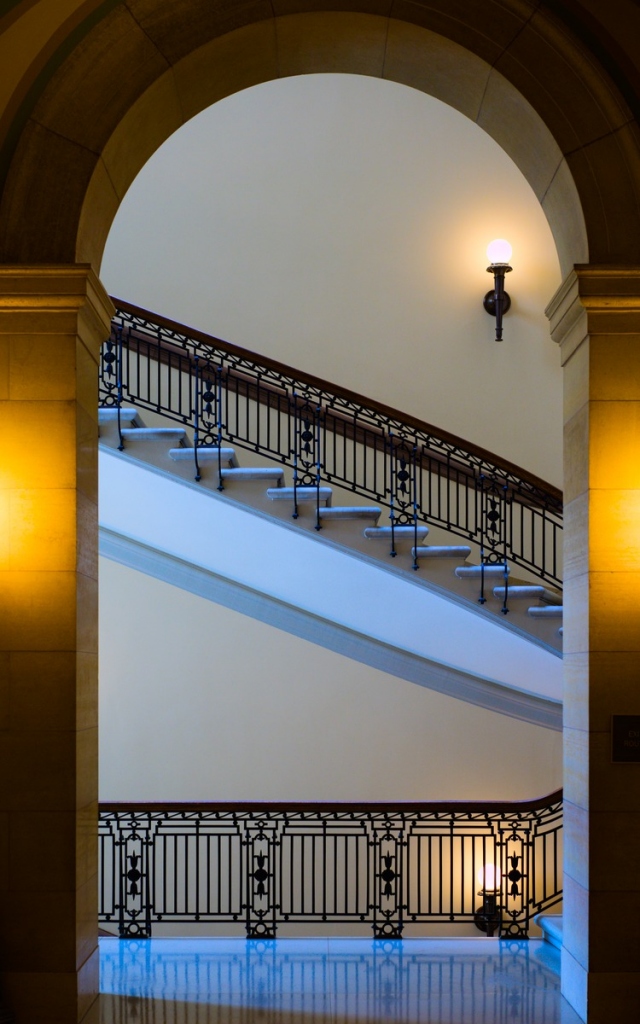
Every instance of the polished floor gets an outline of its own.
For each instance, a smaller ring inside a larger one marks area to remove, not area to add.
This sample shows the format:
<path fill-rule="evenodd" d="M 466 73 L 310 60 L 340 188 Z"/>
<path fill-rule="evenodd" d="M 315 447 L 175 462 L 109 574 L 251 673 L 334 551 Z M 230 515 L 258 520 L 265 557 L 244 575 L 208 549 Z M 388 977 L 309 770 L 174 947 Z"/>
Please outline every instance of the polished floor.
<path fill-rule="evenodd" d="M 101 938 L 100 1024 L 334 1024 L 392 1022 L 411 1024 L 580 1024 L 579 1019 L 560 995 L 559 952 L 542 941 L 503 943 L 489 938 L 455 940 L 407 939 L 402 942 L 377 942 L 359 939 L 282 939 L 267 942 L 236 939 L 157 939 L 146 941 L 122 941 Z"/>

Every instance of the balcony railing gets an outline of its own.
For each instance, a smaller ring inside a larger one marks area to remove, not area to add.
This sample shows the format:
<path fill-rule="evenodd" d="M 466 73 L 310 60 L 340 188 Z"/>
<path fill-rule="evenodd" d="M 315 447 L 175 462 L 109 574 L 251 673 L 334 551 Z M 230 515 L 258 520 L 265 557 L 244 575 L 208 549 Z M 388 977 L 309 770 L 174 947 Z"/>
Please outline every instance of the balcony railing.
<path fill-rule="evenodd" d="M 559 902 L 562 896 L 562 794 L 558 792 L 541 801 L 513 804 L 479 803 L 381 804 L 201 804 L 107 804 L 100 807 L 100 921 L 117 925 L 120 937 L 149 937 L 156 923 L 243 926 L 248 938 L 273 938 L 281 925 L 370 926 L 375 938 L 401 938 L 407 925 L 474 924 L 484 932 L 517 939 L 527 938 L 533 916 Z"/>
<path fill-rule="evenodd" d="M 299 487 L 317 489 L 316 527 L 320 529 L 320 485 L 332 483 L 388 509 L 391 528 L 391 554 L 395 554 L 396 527 L 414 528 L 417 548 L 417 527 L 422 524 L 442 529 L 477 545 L 480 566 L 504 566 L 505 597 L 503 611 L 508 612 L 508 565 L 521 567 L 529 575 L 559 588 L 561 582 L 562 493 L 509 463 L 414 418 L 282 365 L 116 300 L 117 311 L 110 340 L 104 345 L 101 364 L 101 404 L 119 409 L 126 403 L 150 410 L 192 429 L 195 452 L 194 466 L 196 479 L 200 478 L 198 451 L 230 444 L 292 467 L 294 490 L 293 513 L 296 517 Z M 222 463 L 218 462 L 218 487 L 224 489 Z M 485 576 L 481 576 L 479 601 L 484 601 Z"/>

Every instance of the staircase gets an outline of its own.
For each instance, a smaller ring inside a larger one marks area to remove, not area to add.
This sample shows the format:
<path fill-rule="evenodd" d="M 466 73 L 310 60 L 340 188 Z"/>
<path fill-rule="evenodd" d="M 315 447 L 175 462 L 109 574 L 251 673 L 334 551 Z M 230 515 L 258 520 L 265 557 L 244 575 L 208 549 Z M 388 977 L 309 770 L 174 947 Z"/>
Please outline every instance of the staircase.
<path fill-rule="evenodd" d="M 410 574 L 412 581 L 474 608 L 478 614 L 488 616 L 504 628 L 518 633 L 558 655 L 561 651 L 562 602 L 560 593 L 543 585 L 517 580 L 506 563 L 477 564 L 480 554 L 477 545 L 440 543 L 448 538 L 442 529 L 435 528 L 437 543 L 425 544 L 431 528 L 417 522 L 397 524 L 390 520 L 389 512 L 376 504 L 347 504 L 351 494 L 343 488 L 319 483 L 288 484 L 286 469 L 254 454 L 255 465 L 241 465 L 235 448 L 227 444 L 193 447 L 193 430 L 167 424 L 158 413 L 147 413 L 146 418 L 156 422 L 148 426 L 137 407 L 103 408 L 99 410 L 100 444 L 104 447 L 121 451 L 125 457 L 172 475 L 176 480 L 197 481 L 201 488 L 220 498 L 227 498 L 280 520 L 294 521 L 298 528 L 315 534 L 319 540 L 345 547 L 355 555 L 385 565 L 386 570 L 403 575 Z"/>
<path fill-rule="evenodd" d="M 534 916 L 534 922 L 541 929 L 543 939 L 557 949 L 561 951 L 563 943 L 563 918 L 562 914 L 550 914 L 547 913 Z"/>

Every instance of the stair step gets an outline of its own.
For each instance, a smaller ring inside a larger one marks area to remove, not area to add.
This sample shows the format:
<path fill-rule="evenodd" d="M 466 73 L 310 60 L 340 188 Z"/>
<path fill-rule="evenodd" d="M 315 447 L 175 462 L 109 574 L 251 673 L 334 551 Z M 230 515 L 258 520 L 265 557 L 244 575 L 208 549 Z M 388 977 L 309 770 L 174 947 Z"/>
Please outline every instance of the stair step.
<path fill-rule="evenodd" d="M 298 503 L 304 503 L 315 502 L 318 495 L 320 501 L 325 501 L 329 506 L 332 496 L 332 488 L 326 487 L 305 486 L 296 488 L 297 500 Z M 276 488 L 268 488 L 267 495 L 271 500 L 294 501 L 294 487 L 280 487 Z"/>
<path fill-rule="evenodd" d="M 418 540 L 423 540 L 429 533 L 428 527 L 424 526 L 418 526 L 416 530 L 411 524 L 410 525 L 396 526 L 393 530 L 393 534 L 396 539 L 413 538 L 417 536 Z M 373 539 L 382 538 L 387 539 L 392 537 L 392 526 L 381 526 L 379 527 L 369 527 L 364 530 L 364 536 L 368 539 Z"/>
<path fill-rule="evenodd" d="M 563 614 L 563 605 L 548 605 L 543 607 L 530 607 L 528 610 L 528 614 L 533 617 L 540 618 L 561 618 Z"/>
<path fill-rule="evenodd" d="M 175 461 L 193 461 L 195 454 L 195 448 L 187 447 L 181 448 L 174 448 L 169 451 L 170 458 Z M 218 449 L 209 447 L 198 448 L 198 459 L 200 464 L 218 461 Z M 220 461 L 231 467 L 237 467 L 237 462 L 234 448 L 222 447 L 220 450 Z"/>
<path fill-rule="evenodd" d="M 98 423 L 103 424 L 117 422 L 118 418 L 118 411 L 117 407 L 102 407 L 98 409 Z M 120 418 L 121 422 L 127 422 L 131 423 L 139 421 L 139 414 L 137 409 L 126 407 L 120 408 Z"/>
<path fill-rule="evenodd" d="M 127 440 L 142 441 L 182 441 L 186 439 L 186 431 L 182 428 L 148 427 L 138 427 L 140 428 L 124 429 L 121 431 L 123 438 Z"/>
<path fill-rule="evenodd" d="M 482 566 L 460 566 L 455 569 L 455 575 L 459 578 L 480 578 L 482 571 Z M 500 565 L 493 564 L 484 566 L 484 574 L 485 578 L 498 577 L 504 578 L 505 572 L 505 565 Z M 507 565 L 506 570 L 508 575 L 509 569 Z"/>
<path fill-rule="evenodd" d="M 562 604 L 562 595 L 556 592 L 552 591 L 541 585 L 513 585 L 508 587 L 508 598 L 526 599 L 537 598 L 549 605 L 555 606 Z M 500 587 L 495 587 L 493 591 L 494 596 L 504 600 L 505 592 L 505 586 Z"/>
<path fill-rule="evenodd" d="M 377 520 L 383 512 L 380 508 L 373 506 L 355 506 L 353 507 L 329 507 L 320 509 L 320 518 L 323 520 L 355 520 L 370 519 Z"/>
<path fill-rule="evenodd" d="M 458 545 L 444 546 L 431 545 L 433 546 L 415 547 L 411 550 L 412 556 L 416 558 L 466 558 L 471 552 L 470 547 Z"/>
<path fill-rule="evenodd" d="M 508 598 L 530 599 L 537 598 L 542 599 L 545 592 L 545 587 L 538 585 L 514 585 L 507 588 L 503 586 L 497 586 L 493 588 L 493 595 L 498 598 L 504 599 L 506 589 Z"/>
<path fill-rule="evenodd" d="M 282 481 L 284 478 L 284 469 L 280 467 L 239 467 L 235 466 L 228 468 L 221 468 L 221 475 L 223 479 L 248 480 L 271 480 Z M 280 489 L 279 483 L 276 489 Z"/>
<path fill-rule="evenodd" d="M 562 949 L 563 939 L 563 920 L 562 915 L 542 914 L 534 916 L 534 921 L 542 930 L 544 940 L 548 942 L 558 949 Z"/>

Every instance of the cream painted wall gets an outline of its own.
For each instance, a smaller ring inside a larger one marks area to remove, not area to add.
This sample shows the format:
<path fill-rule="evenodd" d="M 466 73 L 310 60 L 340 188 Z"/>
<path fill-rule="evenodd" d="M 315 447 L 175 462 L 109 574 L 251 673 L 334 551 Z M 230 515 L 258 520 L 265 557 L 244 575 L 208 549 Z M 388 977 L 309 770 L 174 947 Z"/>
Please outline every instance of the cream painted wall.
<path fill-rule="evenodd" d="M 547 794 L 561 785 L 561 734 L 507 718 L 390 676 L 103 558 L 100 567 L 100 800 L 105 801 L 385 800 L 526 799 Z"/>
<path fill-rule="evenodd" d="M 558 352 L 549 335 L 544 309 L 561 280 L 550 230 L 535 195 L 511 160 L 477 125 L 439 101 L 396 83 L 358 76 L 312 75 L 273 81 L 224 99 L 185 125 L 152 157 L 125 197 L 112 228 L 101 273 L 110 293 L 400 408 L 494 451 L 553 483 L 561 485 L 561 378 Z M 507 236 L 513 244 L 513 271 L 507 279 L 514 306 L 506 319 L 503 345 L 492 341 L 494 321 L 482 310 L 481 299 L 492 283 L 486 272 L 486 244 L 496 236 Z"/>

